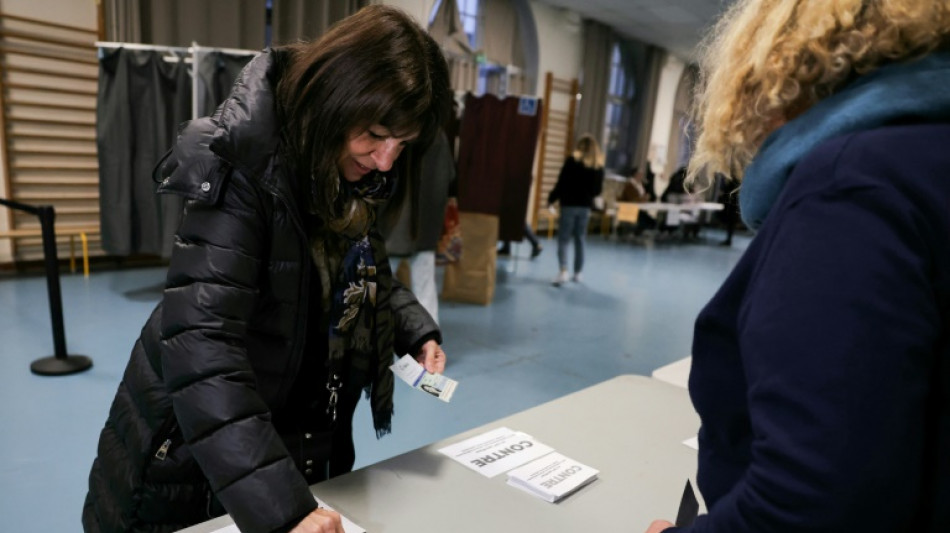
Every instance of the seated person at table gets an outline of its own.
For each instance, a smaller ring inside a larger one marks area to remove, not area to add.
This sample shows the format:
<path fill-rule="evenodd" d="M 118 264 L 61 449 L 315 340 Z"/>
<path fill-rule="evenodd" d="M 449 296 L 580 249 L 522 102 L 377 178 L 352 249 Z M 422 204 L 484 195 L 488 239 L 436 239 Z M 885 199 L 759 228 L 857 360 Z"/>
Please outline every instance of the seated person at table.
<path fill-rule="evenodd" d="M 652 173 L 647 165 L 647 174 L 635 167 L 620 173 L 629 176 L 625 182 L 618 199 L 619 202 L 643 203 L 656 201 L 656 196 L 653 186 Z M 636 224 L 633 231 L 638 237 L 644 230 L 656 228 L 656 220 L 642 209 L 638 214 Z M 626 223 L 621 222 L 618 226 L 618 234 L 623 232 Z"/>
<path fill-rule="evenodd" d="M 668 234 L 673 234 L 677 229 L 682 229 L 684 238 L 698 238 L 700 226 L 698 213 L 686 211 L 668 213 L 667 218 L 661 227 L 661 231 Z M 663 203 L 681 204 L 690 202 L 692 199 L 685 183 L 687 172 L 686 167 L 681 167 L 672 174 L 669 181 L 660 198 Z M 670 216 L 677 216 L 677 220 L 670 220 Z"/>
<path fill-rule="evenodd" d="M 686 167 L 679 167 L 670 177 L 669 181 L 660 198 L 662 203 L 683 203 L 689 197 L 689 193 L 686 187 L 685 182 L 687 171 Z"/>

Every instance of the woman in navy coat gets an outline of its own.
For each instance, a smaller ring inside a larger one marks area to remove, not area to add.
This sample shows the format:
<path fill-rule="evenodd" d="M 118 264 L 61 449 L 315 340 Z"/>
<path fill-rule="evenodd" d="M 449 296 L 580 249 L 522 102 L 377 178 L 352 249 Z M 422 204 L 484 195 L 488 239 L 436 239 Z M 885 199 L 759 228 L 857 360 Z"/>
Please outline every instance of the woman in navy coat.
<path fill-rule="evenodd" d="M 932 0 L 750 0 L 737 2 L 717 28 L 704 63 L 698 117 L 701 132 L 690 170 L 692 178 L 711 179 L 717 172 L 742 179 L 739 199 L 744 223 L 759 230 L 742 259 L 696 321 L 689 394 L 701 418 L 698 482 L 709 512 L 689 526 L 674 529 L 668 521 L 655 521 L 648 531 L 719 532 L 950 532 L 950 49 L 950 5 Z"/>

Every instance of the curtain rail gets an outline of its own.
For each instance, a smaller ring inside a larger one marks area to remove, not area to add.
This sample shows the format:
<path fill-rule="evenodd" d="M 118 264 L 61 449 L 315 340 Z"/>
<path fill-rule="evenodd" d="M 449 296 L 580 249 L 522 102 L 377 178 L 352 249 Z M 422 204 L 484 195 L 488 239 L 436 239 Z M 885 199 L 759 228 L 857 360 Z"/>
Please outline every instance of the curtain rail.
<path fill-rule="evenodd" d="M 190 52 L 189 47 L 182 47 L 159 45 L 136 43 L 110 42 L 100 41 L 96 41 L 93 47 L 100 48 L 124 48 L 134 50 L 145 50 L 169 52 L 177 52 L 186 53 Z"/>
<path fill-rule="evenodd" d="M 187 47 L 160 45 L 140 43 L 112 42 L 99 41 L 95 41 L 94 46 L 100 48 L 124 48 L 134 50 L 144 50 L 189 53 L 203 53 L 220 52 L 235 55 L 254 55 L 259 53 L 259 50 L 238 49 L 234 48 L 208 47 L 199 45 L 195 43 Z"/>
<path fill-rule="evenodd" d="M 219 52 L 234 55 L 255 55 L 261 52 L 261 50 L 239 49 L 234 48 L 210 47 L 203 46 L 193 42 L 191 47 L 194 52 L 206 53 L 213 52 Z"/>

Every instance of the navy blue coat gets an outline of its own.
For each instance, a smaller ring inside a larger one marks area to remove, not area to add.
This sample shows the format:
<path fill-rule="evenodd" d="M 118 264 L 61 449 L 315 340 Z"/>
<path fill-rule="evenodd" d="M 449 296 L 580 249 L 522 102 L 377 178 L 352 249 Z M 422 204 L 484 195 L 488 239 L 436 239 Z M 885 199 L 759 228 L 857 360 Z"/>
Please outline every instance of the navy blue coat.
<path fill-rule="evenodd" d="M 852 134 L 826 141 L 799 162 L 746 254 L 696 321 L 690 393 L 701 419 L 698 483 L 710 511 L 685 532 L 950 532 L 950 124 L 903 124 Z"/>

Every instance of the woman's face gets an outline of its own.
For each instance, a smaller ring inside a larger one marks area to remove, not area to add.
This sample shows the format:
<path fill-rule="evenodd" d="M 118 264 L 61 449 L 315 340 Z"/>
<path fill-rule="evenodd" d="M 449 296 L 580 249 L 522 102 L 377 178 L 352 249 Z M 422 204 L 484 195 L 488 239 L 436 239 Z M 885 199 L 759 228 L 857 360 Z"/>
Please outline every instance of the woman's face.
<path fill-rule="evenodd" d="M 396 137 L 385 127 L 377 124 L 371 126 L 364 131 L 355 131 L 350 134 L 338 162 L 338 167 L 341 175 L 349 182 L 357 182 L 367 174 L 375 170 L 383 172 L 389 171 L 407 144 L 415 140 L 418 134 Z"/>

